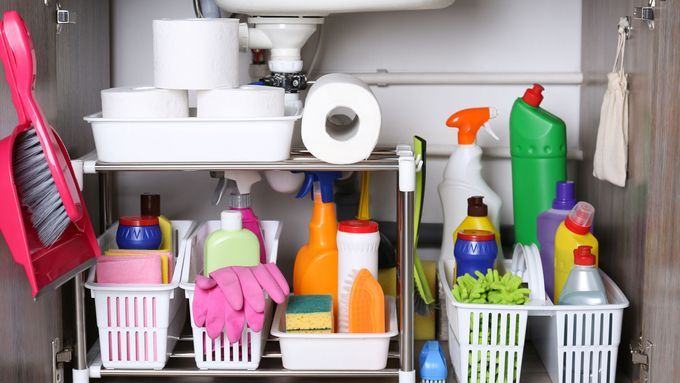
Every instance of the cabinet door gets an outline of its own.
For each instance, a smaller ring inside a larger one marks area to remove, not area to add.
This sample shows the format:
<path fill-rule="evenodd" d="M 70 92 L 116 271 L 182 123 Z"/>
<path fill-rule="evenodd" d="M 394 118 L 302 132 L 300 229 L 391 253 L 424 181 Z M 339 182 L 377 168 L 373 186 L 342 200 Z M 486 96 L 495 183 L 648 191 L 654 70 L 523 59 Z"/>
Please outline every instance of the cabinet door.
<path fill-rule="evenodd" d="M 77 15 L 77 24 L 65 25 L 57 36 L 55 17 L 55 0 L 49 0 L 50 6 L 45 6 L 43 0 L 0 0 L 0 14 L 10 9 L 19 11 L 27 24 L 33 39 L 37 62 L 37 97 L 47 118 L 61 136 L 73 159 L 94 149 L 90 128 L 81 118 L 100 109 L 99 91 L 109 86 L 110 79 L 109 58 L 109 0 L 60 0 L 60 5 Z M 73 287 L 70 282 L 57 291 L 46 294 L 37 301 L 32 299 L 23 268 L 15 263 L 0 235 L 0 306 L 0 355 L 0 382 L 15 383 L 52 382 L 51 340 L 56 337 L 74 340 Z M 9 135 L 16 123 L 16 115 L 13 110 L 10 93 L 3 76 L 0 80 L 0 136 Z M 87 176 L 84 194 L 93 222 L 97 220 L 98 208 L 96 179 Z M 90 324 L 94 324 L 94 315 L 90 315 Z"/>
<path fill-rule="evenodd" d="M 650 382 L 677 382 L 680 375 L 678 348 L 680 341 L 680 256 L 680 158 L 680 44 L 680 0 L 657 1 L 655 34 L 658 41 L 655 47 L 656 68 L 655 91 L 652 101 L 653 130 L 650 138 L 652 146 L 650 180 L 648 191 L 647 238 L 645 250 L 644 283 L 639 285 L 643 290 L 643 338 L 653 342 L 650 357 Z"/>
<path fill-rule="evenodd" d="M 606 86 L 604 74 L 611 70 L 616 44 L 615 28 L 619 17 L 632 14 L 633 8 L 646 5 L 647 1 L 635 0 L 583 1 L 583 69 L 586 79 L 582 92 L 581 113 L 581 145 L 586 157 L 579 169 L 579 196 L 596 206 L 595 232 L 600 241 L 601 266 L 614 278 L 630 300 L 631 305 L 624 313 L 624 326 L 619 354 L 620 376 L 638 382 L 640 369 L 632 364 L 628 346 L 641 336 L 654 344 L 650 356 L 650 382 L 675 382 L 680 373 L 676 349 L 680 339 L 680 257 L 680 174 L 677 169 L 680 164 L 680 70 L 680 0 L 656 1 L 655 29 L 651 30 L 641 20 L 633 20 L 632 38 L 627 41 L 625 64 L 629 77 L 629 129 L 628 180 L 625 189 L 592 178 L 592 164 L 601 102 Z"/>
<path fill-rule="evenodd" d="M 14 262 L 3 239 L 0 240 L 0 321 L 0 382 L 51 382 L 52 377 L 51 362 L 51 340 L 56 337 L 61 337 L 62 321 L 61 295 L 59 291 L 45 295 L 35 302 L 31 297 L 31 290 L 26 280 L 23 267 Z M 37 97 L 47 118 L 53 122 L 57 115 L 57 88 L 55 60 L 56 39 L 55 28 L 55 10 L 43 5 L 43 1 L 31 0 L 0 0 L 0 14 L 12 9 L 19 11 L 27 24 L 33 39 L 37 62 Z M 3 138 L 10 133 L 15 126 L 17 121 L 8 87 L 3 74 L 0 80 L 0 134 Z"/>

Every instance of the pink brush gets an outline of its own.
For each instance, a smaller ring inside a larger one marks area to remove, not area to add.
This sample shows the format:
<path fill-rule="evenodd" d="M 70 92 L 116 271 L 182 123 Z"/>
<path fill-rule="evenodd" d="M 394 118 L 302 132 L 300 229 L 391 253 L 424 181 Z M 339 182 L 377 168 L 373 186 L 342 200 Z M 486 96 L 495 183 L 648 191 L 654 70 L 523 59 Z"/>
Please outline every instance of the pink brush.
<path fill-rule="evenodd" d="M 11 135 L 0 141 L 0 212 L 0 229 L 16 262 L 24 266 L 31 287 L 33 297 L 37 296 L 45 287 L 59 285 L 75 269 L 80 267 L 100 253 L 99 247 L 65 148 L 60 138 L 47 122 L 34 96 L 35 77 L 36 71 L 31 39 L 25 24 L 17 12 L 9 11 L 4 14 L 0 27 L 0 54 L 18 118 L 18 124 Z"/>

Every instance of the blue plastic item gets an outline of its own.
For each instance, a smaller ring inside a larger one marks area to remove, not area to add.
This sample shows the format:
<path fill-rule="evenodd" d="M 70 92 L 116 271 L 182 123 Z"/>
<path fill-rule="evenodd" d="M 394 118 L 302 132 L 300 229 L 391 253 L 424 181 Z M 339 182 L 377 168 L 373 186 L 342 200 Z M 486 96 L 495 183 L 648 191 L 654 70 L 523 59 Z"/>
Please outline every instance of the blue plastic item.
<path fill-rule="evenodd" d="M 420 353 L 419 362 L 419 371 L 422 383 L 441 383 L 445 382 L 448 376 L 447 365 L 446 359 L 443 351 L 438 341 L 431 340 L 425 343 Z"/>
<path fill-rule="evenodd" d="M 333 189 L 335 180 L 341 177 L 341 172 L 335 171 L 310 171 L 305 173 L 305 179 L 301 188 L 295 198 L 304 198 L 307 194 L 311 194 L 312 201 L 314 198 L 313 190 L 320 189 L 323 203 L 333 202 L 334 198 L 334 193 Z"/>
<path fill-rule="evenodd" d="M 129 217 L 120 217 L 119 224 L 116 235 L 116 241 L 119 249 L 148 250 L 156 250 L 160 247 L 162 239 L 162 235 L 159 224 L 158 217 L 150 216 L 133 216 Z"/>
<path fill-rule="evenodd" d="M 498 251 L 494 232 L 483 230 L 461 230 L 457 235 L 457 240 L 454 247 L 454 254 L 456 262 L 456 277 L 468 274 L 475 277 L 475 271 L 479 271 L 485 275 L 488 269 L 494 269 L 494 266 Z"/>

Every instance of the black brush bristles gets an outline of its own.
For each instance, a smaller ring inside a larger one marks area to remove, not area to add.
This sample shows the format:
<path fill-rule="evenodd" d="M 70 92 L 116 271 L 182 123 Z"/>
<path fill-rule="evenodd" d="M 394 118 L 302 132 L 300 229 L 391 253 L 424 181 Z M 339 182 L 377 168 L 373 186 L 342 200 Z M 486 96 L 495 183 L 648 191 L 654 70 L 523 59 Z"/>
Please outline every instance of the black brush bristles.
<path fill-rule="evenodd" d="M 13 149 L 13 174 L 15 183 L 22 205 L 27 208 L 31 216 L 31 220 L 41 242 L 45 246 L 49 246 L 55 243 L 61 236 L 69 225 L 70 221 L 49 168 L 39 139 L 34 129 L 30 129 L 16 137 Z"/>

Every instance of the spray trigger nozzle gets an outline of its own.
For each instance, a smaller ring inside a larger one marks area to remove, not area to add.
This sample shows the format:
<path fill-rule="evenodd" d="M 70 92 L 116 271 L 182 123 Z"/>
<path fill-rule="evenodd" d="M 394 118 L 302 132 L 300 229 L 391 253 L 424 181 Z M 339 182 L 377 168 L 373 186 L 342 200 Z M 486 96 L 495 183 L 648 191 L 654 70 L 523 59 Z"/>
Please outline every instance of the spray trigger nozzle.
<path fill-rule="evenodd" d="M 486 133 L 490 135 L 492 137 L 497 141 L 501 140 L 500 139 L 498 135 L 492 130 L 491 125 L 487 122 L 482 125 L 482 127 Z"/>

